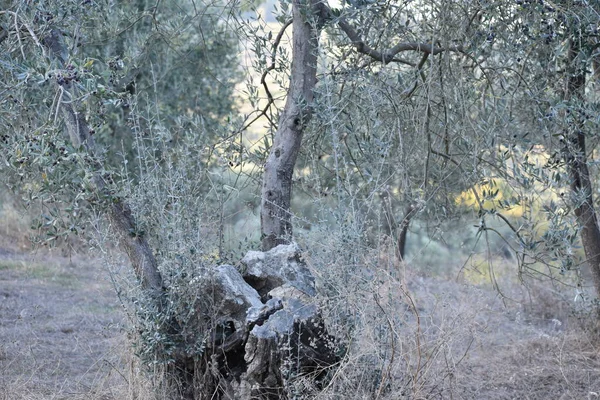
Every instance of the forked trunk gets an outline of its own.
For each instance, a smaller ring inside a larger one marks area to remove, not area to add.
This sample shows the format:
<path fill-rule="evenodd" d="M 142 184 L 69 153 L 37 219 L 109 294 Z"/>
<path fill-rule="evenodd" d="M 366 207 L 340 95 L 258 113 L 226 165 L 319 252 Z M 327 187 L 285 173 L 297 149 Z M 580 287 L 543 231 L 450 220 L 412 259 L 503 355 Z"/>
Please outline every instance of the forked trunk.
<path fill-rule="evenodd" d="M 299 248 L 292 245 L 279 247 L 268 253 L 251 252 L 244 260 L 246 275 L 242 276 L 236 268 L 226 265 L 215 268 L 215 272 L 206 289 L 213 297 L 216 326 L 210 327 L 201 317 L 195 326 L 181 327 L 176 315 L 169 318 L 165 325 L 157 328 L 177 340 L 183 328 L 200 333 L 206 331 L 202 351 L 194 350 L 197 343 L 182 343 L 167 353 L 157 355 L 158 361 L 167 362 L 166 390 L 170 399 L 283 399 L 287 397 L 286 382 L 295 376 L 301 379 L 308 376 L 317 387 L 323 382 L 330 367 L 337 363 L 334 338 L 328 335 L 315 301 L 314 279 L 302 261 Z M 65 80 L 57 82 L 59 94 L 67 96 L 59 100 L 66 130 L 74 147 L 88 153 L 94 175 L 94 190 L 99 197 L 108 199 L 107 213 L 120 245 L 129 258 L 141 287 L 158 314 L 167 313 L 167 292 L 150 245 L 138 228 L 133 214 L 125 201 L 117 197 L 111 198 L 103 175 L 101 162 L 95 158 L 94 142 L 85 119 L 73 102 L 75 88 Z M 288 210 L 291 191 L 291 176 L 298 151 L 304 125 L 309 115 L 313 89 L 316 83 L 316 32 L 309 23 L 300 23 L 295 33 L 295 65 L 291 91 L 281 123 L 283 135 L 276 137 L 268 170 L 276 173 L 267 175 L 266 188 L 277 192 L 278 208 L 269 208 L 280 211 L 282 204 Z M 52 53 L 59 69 L 64 69 L 68 57 L 61 32 L 54 30 L 44 40 L 44 44 Z M 274 238 L 278 239 L 292 233 L 288 213 L 279 213 L 281 225 Z M 300 21 L 307 12 L 294 2 L 294 18 Z M 317 3 L 310 3 L 309 10 L 314 10 Z M 309 42 L 301 42 L 302 36 Z"/>

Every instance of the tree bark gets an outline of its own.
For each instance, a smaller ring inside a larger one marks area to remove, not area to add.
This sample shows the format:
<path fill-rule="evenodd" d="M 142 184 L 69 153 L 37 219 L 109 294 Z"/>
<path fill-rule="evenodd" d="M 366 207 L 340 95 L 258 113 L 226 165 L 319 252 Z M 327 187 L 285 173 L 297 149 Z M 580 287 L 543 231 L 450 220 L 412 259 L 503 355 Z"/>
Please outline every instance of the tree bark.
<path fill-rule="evenodd" d="M 576 202 L 575 207 L 575 213 L 580 232 L 581 239 L 588 265 L 590 269 L 597 297 L 600 298 L 600 230 L 598 224 L 598 220 L 593 201 L 593 190 L 587 163 L 586 144 L 582 117 L 576 108 L 581 106 L 585 100 L 584 95 L 586 80 L 586 69 L 578 65 L 578 56 L 581 50 L 577 38 L 570 40 L 568 59 L 568 72 L 564 95 L 564 100 L 572 105 L 569 117 L 572 120 L 567 122 L 565 144 L 563 151 L 571 182 L 571 191 Z"/>
<path fill-rule="evenodd" d="M 398 228 L 399 232 L 398 234 L 397 245 L 398 256 L 400 261 L 404 261 L 405 257 L 405 252 L 407 239 L 407 235 L 410 225 L 411 220 L 416 213 L 417 209 L 413 204 L 407 206 L 405 212 L 404 217 Z"/>
<path fill-rule="evenodd" d="M 121 198 L 112 198 L 108 213 L 114 232 L 118 237 L 120 245 L 127 255 L 130 261 L 143 290 L 157 298 L 161 296 L 164 291 L 162 277 L 160 273 L 154 256 L 148 243 L 144 237 L 140 235 L 134 218 L 128 205 Z M 78 148 L 83 147 L 94 164 L 94 181 L 95 189 L 100 196 L 107 196 L 105 182 L 100 173 L 102 167 L 95 156 L 95 144 L 88 125 L 84 118 L 76 109 L 71 99 L 76 98 L 73 86 L 69 79 L 57 80 L 61 102 L 60 106 L 66 129 L 73 147 Z M 58 29 L 54 29 L 44 38 L 43 43 L 52 54 L 60 69 L 65 69 L 68 56 L 62 33 Z"/>
<path fill-rule="evenodd" d="M 292 235 L 292 226 L 290 208 L 293 171 L 301 145 L 304 130 L 312 114 L 313 91 L 317 81 L 316 77 L 319 33 L 322 22 L 321 12 L 322 8 L 318 0 L 293 0 L 293 49 L 290 82 L 286 101 L 264 170 L 261 198 L 261 234 L 263 251 L 267 251 L 280 244 L 288 244 Z"/>

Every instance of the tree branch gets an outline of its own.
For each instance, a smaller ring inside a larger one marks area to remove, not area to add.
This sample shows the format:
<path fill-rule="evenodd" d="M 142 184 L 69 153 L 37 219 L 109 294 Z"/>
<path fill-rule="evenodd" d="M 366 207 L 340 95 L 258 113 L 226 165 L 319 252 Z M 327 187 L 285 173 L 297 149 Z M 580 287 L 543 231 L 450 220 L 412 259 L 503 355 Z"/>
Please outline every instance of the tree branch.
<path fill-rule="evenodd" d="M 380 51 L 373 48 L 362 39 L 357 31 L 342 17 L 335 17 L 330 8 L 323 4 L 322 6 L 326 12 L 329 19 L 337 18 L 337 24 L 340 28 L 352 42 L 358 52 L 366 55 L 377 61 L 379 61 L 385 64 L 393 62 L 399 62 L 404 63 L 405 60 L 395 58 L 398 53 L 409 51 L 415 51 L 425 53 L 431 55 L 435 55 L 445 51 L 464 52 L 463 47 L 459 45 L 455 46 L 442 47 L 427 43 L 411 42 L 402 42 L 397 44 L 389 50 L 384 51 Z"/>
<path fill-rule="evenodd" d="M 1 26 L 0 27 L 0 45 L 7 37 L 8 39 L 8 31 Z"/>

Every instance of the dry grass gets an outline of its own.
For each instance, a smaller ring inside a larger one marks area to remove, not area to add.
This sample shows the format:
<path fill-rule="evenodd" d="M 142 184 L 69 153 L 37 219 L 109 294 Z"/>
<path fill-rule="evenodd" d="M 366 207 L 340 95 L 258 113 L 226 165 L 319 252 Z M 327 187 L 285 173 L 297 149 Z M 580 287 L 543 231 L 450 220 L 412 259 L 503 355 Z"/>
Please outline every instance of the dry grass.
<path fill-rule="evenodd" d="M 465 262 L 460 260 L 443 272 L 444 278 L 433 275 L 425 268 L 421 269 L 406 265 L 395 267 L 381 254 L 370 256 L 370 269 L 361 269 L 343 262 L 323 262 L 316 252 L 316 260 L 310 259 L 316 273 L 335 296 L 324 301 L 327 316 L 334 334 L 346 338 L 347 352 L 326 390 L 316 397 L 330 399 L 550 399 L 579 399 L 596 398 L 600 390 L 600 359 L 597 355 L 600 345 L 596 335 L 582 328 L 573 300 L 575 291 L 570 288 L 545 282 L 532 281 L 525 284 L 516 279 L 515 266 L 507 260 L 499 260 L 494 263 L 496 282 L 478 278 L 475 285 L 464 276 L 487 275 L 483 270 L 465 270 Z M 498 284 L 501 292 L 493 287 Z"/>
<path fill-rule="evenodd" d="M 0 251 L 6 252 L 10 250 L 14 250 L 23 251 L 31 249 L 31 243 L 29 239 L 31 232 L 29 228 L 33 219 L 18 205 L 16 200 L 6 194 L 0 194 Z"/>
<path fill-rule="evenodd" d="M 103 270 L 99 263 L 83 259 L 67 259 L 44 253 L 43 257 L 21 255 L 0 259 L 0 335 L 2 342 L 0 353 L 0 398 L 11 399 L 96 399 L 122 398 L 120 394 L 115 395 L 115 389 L 123 386 L 123 360 L 124 336 L 122 328 L 124 322 L 122 313 L 109 283 L 102 278 Z"/>
<path fill-rule="evenodd" d="M 30 204 L 29 208 L 15 195 L 12 196 L 7 193 L 0 193 L 0 256 L 4 256 L 26 252 L 43 253 L 49 249 L 55 253 L 67 257 L 74 254 L 86 254 L 88 247 L 89 247 L 85 238 L 74 235 L 64 236 L 58 240 L 44 241 L 44 232 L 31 229 L 35 223 L 35 217 L 43 214 L 37 203 Z"/>
<path fill-rule="evenodd" d="M 332 333 L 342 339 L 344 356 L 322 391 L 310 386 L 306 379 L 289 382 L 301 398 L 342 399 L 596 399 L 600 393 L 600 341 L 580 324 L 574 311 L 570 290 L 538 282 L 524 287 L 504 271 L 498 271 L 504 298 L 487 282 L 471 283 L 455 270 L 446 272 L 443 279 L 408 265 L 393 266 L 383 256 L 367 252 L 353 264 L 341 256 L 335 263 L 323 264 L 317 252 L 306 257 L 327 296 L 321 300 Z M 115 399 L 157 400 L 166 394 L 151 392 L 163 373 L 156 369 L 153 383 L 136 362 L 124 333 L 127 322 L 102 266 L 95 260 L 63 258 L 46 253 L 43 257 L 4 252 L 0 263 L 0 399 L 13 400 L 38 399 L 102 400 Z M 512 268 L 509 262 L 496 268 Z M 454 273 L 455 280 L 446 279 Z"/>

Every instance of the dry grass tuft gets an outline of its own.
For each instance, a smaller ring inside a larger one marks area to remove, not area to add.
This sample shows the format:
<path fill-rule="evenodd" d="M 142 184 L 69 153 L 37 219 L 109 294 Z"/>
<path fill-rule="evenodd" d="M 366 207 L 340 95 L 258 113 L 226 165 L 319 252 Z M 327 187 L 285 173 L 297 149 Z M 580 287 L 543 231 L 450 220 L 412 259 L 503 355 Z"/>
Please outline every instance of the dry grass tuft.
<path fill-rule="evenodd" d="M 334 252 L 312 252 L 309 259 L 321 287 L 328 294 L 323 300 L 323 308 L 333 334 L 344 339 L 340 349 L 346 352 L 325 390 L 314 397 L 328 399 L 432 399 L 546 399 L 550 398 L 571 399 L 595 398 L 600 391 L 600 361 L 597 337 L 577 323 L 576 307 L 583 307 L 573 302 L 575 290 L 571 287 L 536 281 L 521 283 L 515 277 L 515 266 L 505 260 L 494 263 L 496 281 L 477 279 L 475 283 L 464 278 L 464 263 L 456 263 L 454 271 L 444 271 L 443 278 L 430 275 L 427 270 L 392 263 L 379 252 L 363 252 L 361 258 L 330 257 Z M 485 275 L 485 271 L 478 270 L 467 274 Z"/>

